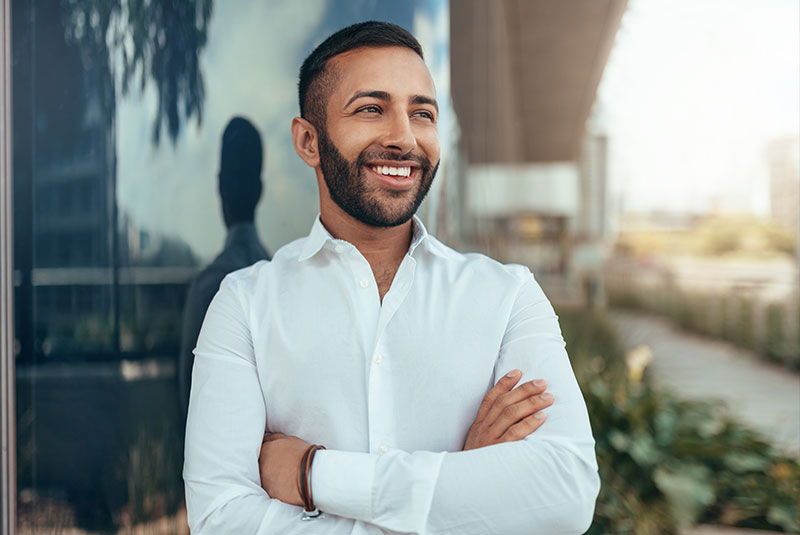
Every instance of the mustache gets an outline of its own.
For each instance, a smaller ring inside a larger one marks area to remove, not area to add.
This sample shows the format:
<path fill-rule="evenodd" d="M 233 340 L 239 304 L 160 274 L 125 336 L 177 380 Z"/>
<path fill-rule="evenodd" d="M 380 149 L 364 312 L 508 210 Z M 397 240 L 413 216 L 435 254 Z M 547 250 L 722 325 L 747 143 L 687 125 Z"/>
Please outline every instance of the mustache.
<path fill-rule="evenodd" d="M 413 161 L 420 165 L 421 168 L 427 171 L 432 168 L 432 162 L 427 158 L 420 154 L 412 152 L 405 154 L 398 154 L 397 152 L 387 151 L 365 151 L 358 155 L 356 164 L 360 167 L 366 164 L 369 160 L 375 160 L 400 161 Z"/>

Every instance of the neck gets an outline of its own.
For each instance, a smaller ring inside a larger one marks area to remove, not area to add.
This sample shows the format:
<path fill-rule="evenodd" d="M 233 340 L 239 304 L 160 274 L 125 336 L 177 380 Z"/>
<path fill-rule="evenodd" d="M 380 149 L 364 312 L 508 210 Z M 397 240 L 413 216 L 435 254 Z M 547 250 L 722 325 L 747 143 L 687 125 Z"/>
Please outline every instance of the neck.
<path fill-rule="evenodd" d="M 381 302 L 391 286 L 392 281 L 410 246 L 412 235 L 412 220 L 395 227 L 373 227 L 355 219 L 331 202 L 321 202 L 321 222 L 334 238 L 341 239 L 353 244 L 369 263 L 374 276 Z"/>
<path fill-rule="evenodd" d="M 412 220 L 395 227 L 375 227 L 364 223 L 353 218 L 340 210 L 330 211 L 321 211 L 321 221 L 330 234 L 335 238 L 344 240 L 353 244 L 370 263 L 374 268 L 376 264 L 393 263 L 401 259 L 407 252 L 411 242 L 412 234 Z"/>
<path fill-rule="evenodd" d="M 230 217 L 225 213 L 223 213 L 223 218 L 227 229 L 229 230 L 233 227 L 238 225 L 247 224 L 254 225 L 254 218 L 246 219 L 238 219 L 232 221 Z"/>

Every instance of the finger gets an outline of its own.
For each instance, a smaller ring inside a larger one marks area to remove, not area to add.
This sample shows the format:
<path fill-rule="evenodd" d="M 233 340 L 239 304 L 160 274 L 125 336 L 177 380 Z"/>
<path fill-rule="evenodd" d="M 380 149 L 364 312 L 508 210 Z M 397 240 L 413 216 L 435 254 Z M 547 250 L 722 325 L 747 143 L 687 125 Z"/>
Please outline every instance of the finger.
<path fill-rule="evenodd" d="M 554 401 L 553 395 L 545 391 L 544 393 L 526 398 L 514 404 L 506 406 L 500 413 L 498 417 L 495 421 L 489 421 L 489 432 L 491 436 L 500 437 L 516 424 L 521 421 L 552 405 Z"/>
<path fill-rule="evenodd" d="M 546 413 L 539 411 L 525 418 L 519 422 L 513 425 L 504 433 L 500 439 L 501 442 L 509 442 L 523 439 L 535 431 L 545 422 L 547 417 Z"/>
<path fill-rule="evenodd" d="M 494 387 L 490 389 L 484 397 L 478 411 L 475 421 L 477 422 L 484 419 L 497 398 L 501 395 L 511 390 L 517 383 L 522 375 L 520 370 L 514 369 L 509 372 L 499 379 Z"/>
<path fill-rule="evenodd" d="M 528 398 L 540 395 L 546 391 L 547 383 L 542 379 L 537 379 L 522 384 L 510 391 L 502 394 L 498 397 L 486 416 L 486 421 L 491 424 L 499 418 L 501 413 L 508 407 Z"/>

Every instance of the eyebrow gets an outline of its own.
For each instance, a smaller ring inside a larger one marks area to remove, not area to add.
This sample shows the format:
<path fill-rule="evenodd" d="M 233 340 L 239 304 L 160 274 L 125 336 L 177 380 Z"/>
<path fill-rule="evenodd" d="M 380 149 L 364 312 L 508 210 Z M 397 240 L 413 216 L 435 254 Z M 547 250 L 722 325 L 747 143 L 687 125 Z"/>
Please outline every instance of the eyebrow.
<path fill-rule="evenodd" d="M 357 99 L 365 97 L 369 97 L 384 101 L 391 101 L 392 97 L 388 92 L 379 90 L 365 90 L 356 92 L 347 102 L 345 106 L 346 107 L 353 103 Z M 422 95 L 414 95 L 408 100 L 412 104 L 425 104 L 432 105 L 438 113 L 439 109 L 438 104 L 436 100 L 430 97 Z"/>
<path fill-rule="evenodd" d="M 435 108 L 438 113 L 439 110 L 438 104 L 436 99 L 422 95 L 415 95 L 409 100 L 413 104 L 427 104 L 431 105 Z"/>

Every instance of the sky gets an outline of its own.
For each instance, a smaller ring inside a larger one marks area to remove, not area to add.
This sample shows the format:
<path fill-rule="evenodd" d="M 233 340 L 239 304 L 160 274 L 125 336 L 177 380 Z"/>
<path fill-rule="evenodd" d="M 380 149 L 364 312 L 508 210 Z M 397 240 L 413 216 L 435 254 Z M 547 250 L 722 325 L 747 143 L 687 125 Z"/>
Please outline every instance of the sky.
<path fill-rule="evenodd" d="M 769 208 L 766 145 L 771 140 L 800 132 L 800 0 L 630 0 L 599 88 L 593 116 L 593 130 L 609 134 L 609 179 L 613 204 L 622 211 L 664 210 L 674 212 L 702 213 L 715 208 L 766 215 Z"/>

